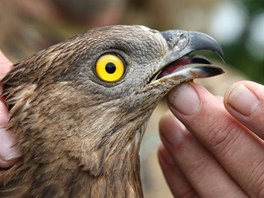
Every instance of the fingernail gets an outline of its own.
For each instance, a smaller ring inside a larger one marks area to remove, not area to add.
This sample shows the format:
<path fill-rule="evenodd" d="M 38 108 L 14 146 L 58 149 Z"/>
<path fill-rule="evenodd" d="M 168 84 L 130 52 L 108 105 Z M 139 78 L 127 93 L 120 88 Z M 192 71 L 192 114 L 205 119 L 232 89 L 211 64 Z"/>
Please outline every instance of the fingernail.
<path fill-rule="evenodd" d="M 169 103 L 179 112 L 185 115 L 191 115 L 197 112 L 199 108 L 200 104 L 200 101 L 198 96 L 196 92 L 193 87 L 189 84 L 182 84 L 170 93 L 168 97 Z"/>
<path fill-rule="evenodd" d="M 183 133 L 185 132 L 186 128 L 181 122 L 175 119 L 171 119 L 167 126 L 160 129 L 161 131 L 161 135 L 166 141 L 168 143 L 175 146 L 180 145 L 181 142 L 183 141 L 184 137 Z"/>
<path fill-rule="evenodd" d="M 2 158 L 6 161 L 8 161 L 19 158 L 20 156 L 21 158 L 21 153 L 19 152 L 14 152 Z"/>
<path fill-rule="evenodd" d="M 0 138 L 1 142 L 0 147 L 0 155 L 3 160 L 7 161 L 19 158 L 20 156 L 21 158 L 21 152 L 16 148 L 15 144 L 15 140 L 14 136 L 9 133 L 11 132 L 7 132 L 4 128 L 0 129 Z"/>
<path fill-rule="evenodd" d="M 234 109 L 240 113 L 246 116 L 248 116 L 255 112 L 257 109 L 259 105 L 259 101 L 257 97 L 245 86 L 243 85 L 239 85 L 232 90 L 227 99 L 227 103 Z"/>

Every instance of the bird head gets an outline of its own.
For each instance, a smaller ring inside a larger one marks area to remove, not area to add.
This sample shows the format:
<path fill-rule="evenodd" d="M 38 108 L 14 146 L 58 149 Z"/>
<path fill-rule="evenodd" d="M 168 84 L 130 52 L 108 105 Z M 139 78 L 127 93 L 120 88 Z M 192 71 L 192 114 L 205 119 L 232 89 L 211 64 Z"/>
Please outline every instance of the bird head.
<path fill-rule="evenodd" d="M 33 160 L 40 163 L 47 163 L 47 157 L 51 162 L 62 158 L 67 152 L 67 157 L 75 159 L 77 164 L 82 164 L 91 174 L 98 175 L 104 170 L 110 171 L 109 167 L 117 167 L 121 162 L 125 164 L 125 157 L 133 159 L 133 156 L 138 156 L 138 148 L 147 120 L 160 99 L 171 89 L 180 83 L 197 78 L 202 78 L 217 75 L 223 72 L 220 68 L 214 67 L 203 57 L 190 55 L 191 52 L 198 50 L 211 50 L 223 57 L 223 52 L 214 39 L 202 33 L 173 30 L 160 32 L 143 26 L 109 26 L 91 30 L 62 43 L 53 46 L 34 55 L 14 65 L 14 69 L 4 80 L 6 93 L 11 115 L 9 128 L 17 134 L 18 140 L 26 161 Z M 30 157 L 28 153 L 32 153 Z"/>

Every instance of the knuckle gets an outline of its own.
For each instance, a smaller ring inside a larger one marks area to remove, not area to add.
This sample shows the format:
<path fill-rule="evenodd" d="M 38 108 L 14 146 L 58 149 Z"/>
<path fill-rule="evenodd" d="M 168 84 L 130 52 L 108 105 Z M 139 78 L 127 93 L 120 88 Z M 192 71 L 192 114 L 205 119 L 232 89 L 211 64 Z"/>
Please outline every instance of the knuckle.
<path fill-rule="evenodd" d="M 241 133 L 239 129 L 234 126 L 230 124 L 225 126 L 221 125 L 217 126 L 213 126 L 209 128 L 208 142 L 210 149 L 211 149 L 218 152 L 225 153 L 229 151 L 236 143 L 239 138 Z"/>
<path fill-rule="evenodd" d="M 210 162 L 207 155 L 200 155 L 195 157 L 195 161 L 191 162 L 193 163 L 188 164 L 188 167 L 187 168 L 189 172 L 189 174 L 195 176 L 193 175 L 197 175 L 204 174 L 206 172 L 206 168 L 207 169 Z"/>

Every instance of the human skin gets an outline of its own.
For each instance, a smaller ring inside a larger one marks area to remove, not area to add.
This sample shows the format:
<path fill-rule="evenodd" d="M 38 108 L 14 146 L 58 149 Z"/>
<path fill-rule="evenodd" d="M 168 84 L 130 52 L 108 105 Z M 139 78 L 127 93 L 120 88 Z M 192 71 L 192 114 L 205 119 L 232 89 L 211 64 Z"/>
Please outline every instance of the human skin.
<path fill-rule="evenodd" d="M 169 93 L 168 100 L 168 104 L 171 111 L 160 120 L 160 134 L 163 144 L 160 148 L 158 153 L 160 164 L 168 184 L 172 192 L 175 197 L 246 197 L 264 197 L 264 144 L 263 140 L 264 136 L 264 86 L 250 81 L 240 81 L 232 85 L 225 95 L 223 101 L 208 92 L 205 88 L 193 83 L 187 83 L 175 88 Z"/>
<path fill-rule="evenodd" d="M 14 135 L 6 130 L 6 127 L 9 119 L 9 115 L 8 110 L 6 106 L 2 97 L 1 96 L 0 103 L 0 168 L 7 168 L 13 165 L 21 155 L 19 151 L 15 146 L 15 139 Z M 11 69 L 12 67 L 12 63 L 5 57 L 1 51 L 0 52 L 0 81 L 2 80 Z M 3 89 L 3 87 L 1 83 L 0 85 L 0 95 L 2 95 Z"/>

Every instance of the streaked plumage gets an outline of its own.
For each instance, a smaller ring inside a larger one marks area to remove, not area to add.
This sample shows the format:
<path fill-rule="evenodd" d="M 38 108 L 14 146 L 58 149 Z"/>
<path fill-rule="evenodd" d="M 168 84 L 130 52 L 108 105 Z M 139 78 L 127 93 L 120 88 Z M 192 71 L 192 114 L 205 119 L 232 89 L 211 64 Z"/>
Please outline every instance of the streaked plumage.
<path fill-rule="evenodd" d="M 190 80 L 197 77 L 208 77 L 222 73 L 221 69 L 209 66 L 209 62 L 200 57 L 185 56 L 194 50 L 207 49 L 222 53 L 219 47 L 212 38 L 202 34 L 192 32 L 176 31 L 159 32 L 142 26 L 113 26 L 94 29 L 42 51 L 33 56 L 14 65 L 12 72 L 4 79 L 5 89 L 5 96 L 10 109 L 11 117 L 8 128 L 16 134 L 19 146 L 23 154 L 23 158 L 9 170 L 0 170 L 0 197 L 143 197 L 139 175 L 139 159 L 138 155 L 139 147 L 145 128 L 147 120 L 160 99 L 173 87 L 181 82 Z M 125 72 L 121 79 L 115 82 L 106 82 L 101 80 L 96 73 L 95 66 L 98 58 L 105 54 L 113 54 L 119 56 L 125 65 Z M 174 72 L 163 68 L 169 64 L 172 69 L 182 65 Z M 182 66 L 190 63 L 201 63 L 195 66 Z"/>

